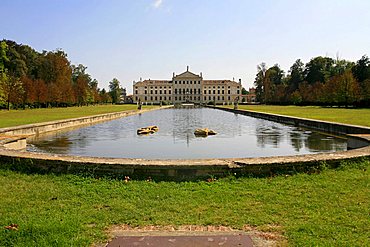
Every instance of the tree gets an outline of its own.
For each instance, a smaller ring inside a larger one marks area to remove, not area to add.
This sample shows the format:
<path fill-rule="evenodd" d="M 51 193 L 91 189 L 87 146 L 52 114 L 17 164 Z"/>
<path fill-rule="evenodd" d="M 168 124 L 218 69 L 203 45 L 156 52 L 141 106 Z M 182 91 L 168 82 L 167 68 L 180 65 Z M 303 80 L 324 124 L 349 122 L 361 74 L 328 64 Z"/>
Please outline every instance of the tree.
<path fill-rule="evenodd" d="M 287 80 L 288 88 L 290 92 L 293 92 L 297 90 L 300 83 L 303 82 L 304 76 L 304 65 L 300 59 L 299 59 L 295 61 L 295 62 L 290 68 Z"/>
<path fill-rule="evenodd" d="M 369 59 L 365 54 L 361 59 L 357 61 L 355 65 L 352 67 L 352 71 L 353 75 L 355 78 L 359 83 L 361 90 L 361 104 L 366 106 L 370 106 L 370 61 Z"/>
<path fill-rule="evenodd" d="M 94 80 L 90 81 L 89 86 L 91 98 L 91 102 L 88 103 L 96 103 L 100 102 L 99 90 L 98 85 L 98 81 L 96 79 L 92 79 Z"/>
<path fill-rule="evenodd" d="M 302 98 L 298 90 L 294 91 L 290 96 L 290 100 L 294 105 L 298 105 L 301 104 L 302 100 Z"/>
<path fill-rule="evenodd" d="M 27 67 L 26 63 L 23 58 L 23 54 L 19 53 L 17 49 L 18 49 L 18 45 L 13 41 L 8 41 L 7 44 L 7 56 L 9 59 L 5 62 L 5 66 L 8 71 L 8 74 L 19 78 L 27 74 Z"/>
<path fill-rule="evenodd" d="M 360 96 L 360 91 L 358 83 L 353 76 L 350 70 L 347 70 L 344 74 L 335 76 L 328 81 L 323 88 L 323 97 L 325 102 L 331 105 L 339 105 L 339 106 L 343 105 L 347 107 L 360 99 L 359 94 Z"/>
<path fill-rule="evenodd" d="M 264 81 L 267 68 L 265 63 L 261 63 L 261 64 L 257 66 L 257 72 L 254 84 L 256 88 L 256 95 L 257 101 L 263 103 L 264 101 L 265 96 L 263 95 L 265 94 L 264 89 Z"/>
<path fill-rule="evenodd" d="M 305 78 L 303 79 L 309 83 L 307 84 L 314 84 L 315 82 L 319 82 L 324 83 L 329 79 L 333 70 L 332 68 L 335 61 L 331 58 L 318 56 L 310 60 L 310 62 L 306 64 L 304 72 Z"/>
<path fill-rule="evenodd" d="M 38 107 L 41 107 L 41 105 L 46 105 L 48 99 L 47 96 L 48 89 L 47 86 L 43 80 L 39 79 L 38 79 L 34 81 L 34 94 L 32 100 L 36 103 Z"/>
<path fill-rule="evenodd" d="M 365 54 L 361 59 L 360 58 L 352 68 L 352 72 L 357 81 L 361 83 L 367 79 L 370 79 L 370 61 L 369 59 Z"/>
<path fill-rule="evenodd" d="M 5 71 L 5 65 L 9 60 L 8 55 L 7 57 L 8 46 L 6 42 L 5 41 L 1 41 L 0 44 L 0 73 L 4 73 Z"/>
<path fill-rule="evenodd" d="M 13 104 L 19 103 L 19 102 L 24 91 L 22 85 L 21 81 L 14 75 L 18 74 L 14 71 L 10 74 L 6 67 L 13 63 L 8 57 L 9 53 L 8 45 L 3 40 L 0 44 L 0 96 L 7 105 L 7 109 L 10 110 L 10 105 Z"/>
<path fill-rule="evenodd" d="M 67 58 L 67 54 L 61 50 L 50 52 L 44 52 L 42 61 L 41 66 L 40 74 L 42 79 L 44 80 L 48 87 L 48 101 L 56 106 L 63 105 L 68 105 L 74 103 L 75 99 L 72 84 L 72 69 L 70 63 Z"/>
<path fill-rule="evenodd" d="M 5 63 L 8 62 L 9 58 L 8 60 L 7 53 L 8 47 L 5 41 L 1 41 L 0 44 L 0 85 L 2 85 L 4 83 L 8 80 L 5 68 Z M 0 100 L 4 100 L 5 96 L 0 86 Z"/>
<path fill-rule="evenodd" d="M 337 57 L 332 67 L 331 76 L 341 75 L 345 73 L 345 71 L 350 70 L 351 70 L 354 65 L 354 63 L 343 59 L 341 59 L 338 57 Z"/>
<path fill-rule="evenodd" d="M 111 103 L 112 101 L 112 99 L 109 93 L 108 94 L 104 88 L 99 92 L 99 95 L 102 103 Z"/>
<path fill-rule="evenodd" d="M 10 104 L 15 104 L 20 102 L 22 98 L 22 95 L 24 92 L 21 81 L 17 77 L 13 76 L 4 76 L 0 82 L 0 91 L 1 91 L 3 95 L 2 96 L 5 101 L 7 105 L 7 109 L 10 110 Z"/>
<path fill-rule="evenodd" d="M 280 65 L 276 64 L 272 67 L 271 67 L 266 71 L 265 76 L 263 83 L 264 87 L 265 101 L 267 103 L 277 103 L 281 101 L 282 99 L 284 102 L 285 91 L 285 87 L 283 84 L 284 71 L 280 69 Z M 279 91 L 279 93 L 277 96 L 277 91 Z"/>
<path fill-rule="evenodd" d="M 118 79 L 114 78 L 113 80 L 109 82 L 109 89 L 110 89 L 109 93 L 111 97 L 112 101 L 112 103 L 116 104 L 119 103 L 120 99 L 121 92 L 120 81 L 119 83 Z"/>
<path fill-rule="evenodd" d="M 359 85 L 358 83 L 353 76 L 350 70 L 347 70 L 344 74 L 339 76 L 338 81 L 339 79 L 339 85 L 337 90 L 337 94 L 338 102 L 348 107 L 348 105 L 352 104 L 356 101 L 359 101 L 360 97 L 359 98 L 360 92 Z"/>
<path fill-rule="evenodd" d="M 91 84 L 91 79 L 90 75 L 86 73 L 86 71 L 87 67 L 86 67 L 81 64 L 77 66 L 72 65 L 72 80 L 74 89 L 75 97 L 76 100 L 78 105 L 82 105 L 91 102 L 91 94 L 89 86 L 90 82 Z"/>
<path fill-rule="evenodd" d="M 22 104 L 24 109 L 27 104 L 30 105 L 33 103 L 34 103 L 34 96 L 35 92 L 34 81 L 28 77 L 26 76 L 22 76 L 20 79 L 23 89 L 23 93 L 21 97 L 22 99 Z"/>

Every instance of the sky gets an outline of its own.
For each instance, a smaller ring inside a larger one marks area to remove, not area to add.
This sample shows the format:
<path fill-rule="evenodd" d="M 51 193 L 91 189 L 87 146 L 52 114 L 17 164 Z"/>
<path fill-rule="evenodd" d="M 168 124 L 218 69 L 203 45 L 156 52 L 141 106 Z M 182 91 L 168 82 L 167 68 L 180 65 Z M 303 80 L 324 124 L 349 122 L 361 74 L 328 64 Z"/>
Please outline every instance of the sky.
<path fill-rule="evenodd" d="M 326 56 L 356 61 L 366 54 L 370 57 L 370 0 L 201 0 L 38 0 L 1 0 L 0 7 L 1 18 L 0 25 L 0 39 L 8 39 L 31 46 L 38 51 L 61 49 L 65 51 L 72 64 L 82 64 L 88 67 L 87 72 L 99 81 L 99 88 L 107 88 L 109 81 L 116 77 L 131 93 L 133 81 L 137 81 L 141 78 L 171 80 L 173 72 L 180 75 L 189 65 L 189 70 L 197 74 L 202 73 L 204 79 L 242 79 L 243 87 L 251 88 L 257 71 L 256 66 L 264 61 L 268 67 L 278 63 L 286 73 L 295 60 L 300 59 L 305 63 L 315 56 Z"/>

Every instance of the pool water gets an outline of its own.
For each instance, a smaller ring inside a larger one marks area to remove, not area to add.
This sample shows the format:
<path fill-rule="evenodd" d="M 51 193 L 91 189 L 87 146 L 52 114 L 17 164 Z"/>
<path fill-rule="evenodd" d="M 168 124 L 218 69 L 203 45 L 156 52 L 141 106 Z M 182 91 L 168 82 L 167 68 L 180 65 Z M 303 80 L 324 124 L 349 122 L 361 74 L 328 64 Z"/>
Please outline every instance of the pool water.
<path fill-rule="evenodd" d="M 83 156 L 123 158 L 170 159 L 228 158 L 259 157 L 296 155 L 348 150 L 346 138 L 286 125 L 270 121 L 232 113 L 216 109 L 191 107 L 189 108 L 172 108 L 153 111 L 114 120 L 67 131 L 60 131 L 38 136 L 29 141 L 28 151 Z M 198 128 L 207 128 L 217 131 L 217 135 L 205 137 L 196 137 L 193 131 Z M 137 135 L 138 128 L 154 125 L 159 126 L 159 131 L 149 135 Z"/>

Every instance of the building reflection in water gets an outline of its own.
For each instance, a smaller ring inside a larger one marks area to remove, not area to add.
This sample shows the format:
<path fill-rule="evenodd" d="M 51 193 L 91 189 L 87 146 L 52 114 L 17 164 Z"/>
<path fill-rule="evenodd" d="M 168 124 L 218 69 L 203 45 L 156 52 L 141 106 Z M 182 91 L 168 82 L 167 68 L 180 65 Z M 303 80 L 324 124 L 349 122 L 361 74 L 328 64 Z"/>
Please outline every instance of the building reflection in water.
<path fill-rule="evenodd" d="M 164 109 L 127 117 L 67 131 L 62 131 L 40 136 L 31 140 L 30 151 L 36 151 L 65 154 L 88 156 L 141 158 L 230 158 L 304 154 L 342 150 L 346 150 L 346 139 L 340 138 L 317 132 L 305 130 L 265 120 L 208 108 L 177 108 L 173 109 Z M 194 129 L 205 127 L 216 131 L 218 135 L 205 138 L 194 137 Z M 139 128 L 153 125 L 159 126 L 159 131 L 152 135 L 138 136 L 135 131 Z"/>

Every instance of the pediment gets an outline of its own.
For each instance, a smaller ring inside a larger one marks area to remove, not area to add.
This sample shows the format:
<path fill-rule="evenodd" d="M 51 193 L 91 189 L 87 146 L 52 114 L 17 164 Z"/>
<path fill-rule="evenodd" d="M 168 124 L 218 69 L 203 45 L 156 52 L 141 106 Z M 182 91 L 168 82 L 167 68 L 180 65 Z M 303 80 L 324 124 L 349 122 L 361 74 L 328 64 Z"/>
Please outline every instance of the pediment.
<path fill-rule="evenodd" d="M 177 78 L 191 78 L 195 77 L 200 78 L 200 76 L 193 73 L 189 71 L 186 71 L 174 77 Z"/>

